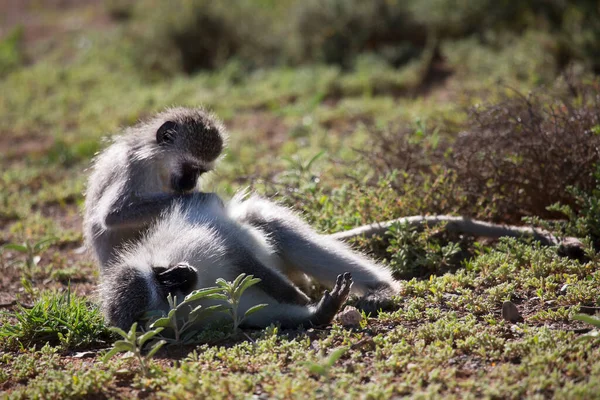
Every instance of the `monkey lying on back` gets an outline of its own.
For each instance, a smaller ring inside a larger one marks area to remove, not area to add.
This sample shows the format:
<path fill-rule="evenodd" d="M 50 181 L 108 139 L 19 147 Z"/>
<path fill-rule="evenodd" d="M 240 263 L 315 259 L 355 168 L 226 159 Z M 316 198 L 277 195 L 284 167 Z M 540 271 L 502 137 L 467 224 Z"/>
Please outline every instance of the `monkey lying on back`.
<path fill-rule="evenodd" d="M 255 299 L 248 299 L 247 308 L 259 303 L 253 300 L 269 298 L 273 305 L 263 310 L 247 323 L 263 326 L 276 320 L 288 325 L 328 323 L 345 300 L 353 280 L 355 292 L 365 295 L 362 303 L 368 311 L 376 310 L 379 304 L 398 291 L 399 287 L 387 269 L 354 252 L 342 243 L 317 233 L 290 211 L 257 196 L 242 202 L 238 197 L 225 209 L 217 195 L 193 192 L 199 176 L 212 168 L 223 148 L 226 136 L 223 127 L 216 119 L 199 109 L 176 108 L 161 113 L 148 122 L 129 129 L 96 159 L 88 185 L 84 226 L 86 242 L 94 251 L 101 267 L 101 294 L 103 307 L 110 323 L 126 328 L 147 310 L 166 307 L 166 297 L 169 292 L 185 294 L 197 287 L 212 286 L 217 276 L 232 280 L 242 271 L 262 279 L 253 290 Z M 336 284 L 331 294 L 326 294 L 318 305 L 310 307 L 308 297 L 292 283 L 305 273 L 324 283 Z M 156 226 L 147 231 L 154 221 Z"/>
<path fill-rule="evenodd" d="M 379 277 L 371 271 L 362 269 L 369 262 L 349 252 L 340 244 L 331 239 L 312 243 L 314 233 L 287 210 L 256 196 L 244 201 L 236 199 L 225 209 L 217 202 L 191 200 L 178 202 L 160 218 L 138 242 L 121 251 L 110 272 L 104 276 L 100 288 L 105 314 L 111 324 L 124 328 L 128 327 L 146 311 L 153 310 L 168 311 L 167 295 L 171 293 L 181 300 L 193 290 L 214 286 L 218 277 L 232 281 L 242 272 L 261 278 L 261 283 L 245 291 L 240 304 L 240 314 L 255 305 L 265 303 L 269 306 L 253 314 L 244 322 L 244 326 L 263 327 L 276 322 L 285 328 L 329 324 L 346 300 L 352 285 L 352 276 L 358 277 L 358 288 L 363 290 L 386 274 L 383 269 Z M 292 283 L 286 273 L 297 270 L 316 276 L 322 281 L 334 286 L 331 293 L 326 292 L 318 303 L 311 304 L 310 299 Z M 210 300 L 198 303 L 207 306 L 219 301 Z M 287 224 L 294 224 L 292 230 L 288 230 Z M 345 269 L 351 272 L 338 273 Z"/>

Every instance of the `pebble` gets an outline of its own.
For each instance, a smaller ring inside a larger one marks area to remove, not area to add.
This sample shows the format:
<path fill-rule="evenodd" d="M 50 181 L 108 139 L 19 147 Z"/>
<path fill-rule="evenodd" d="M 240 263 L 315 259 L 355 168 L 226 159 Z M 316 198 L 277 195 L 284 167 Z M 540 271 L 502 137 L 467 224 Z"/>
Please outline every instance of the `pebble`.
<path fill-rule="evenodd" d="M 346 306 L 344 310 L 339 313 L 337 317 L 342 326 L 347 327 L 358 326 L 362 319 L 362 314 L 354 307 L 350 306 Z"/>

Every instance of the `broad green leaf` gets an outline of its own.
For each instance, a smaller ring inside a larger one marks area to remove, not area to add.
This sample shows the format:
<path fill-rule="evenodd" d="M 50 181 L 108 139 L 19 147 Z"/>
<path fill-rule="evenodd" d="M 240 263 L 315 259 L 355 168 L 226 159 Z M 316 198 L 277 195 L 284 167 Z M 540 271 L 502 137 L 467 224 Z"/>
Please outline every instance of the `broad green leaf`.
<path fill-rule="evenodd" d="M 342 347 L 335 349 L 330 355 L 327 360 L 327 366 L 330 367 L 348 350 L 348 347 Z"/>
<path fill-rule="evenodd" d="M 576 339 L 575 339 L 574 343 L 579 343 L 584 341 L 591 340 L 598 338 L 600 338 L 600 331 L 599 331 L 593 330 L 595 331 L 592 331 L 587 334 L 581 336 Z"/>
<path fill-rule="evenodd" d="M 198 300 L 205 298 L 210 295 L 212 294 L 221 292 L 222 289 L 219 287 L 208 287 L 210 288 L 201 289 L 194 291 L 185 297 L 184 301 L 181 304 L 181 305 Z"/>
<path fill-rule="evenodd" d="M 34 244 L 34 251 L 38 252 L 38 251 L 42 250 L 45 246 L 50 244 L 56 240 L 56 238 L 51 237 L 53 238 L 48 238 L 40 241 Z"/>
<path fill-rule="evenodd" d="M 138 344 L 141 346 L 143 346 L 145 342 L 153 337 L 162 331 L 165 328 L 160 327 L 150 331 L 149 331 L 144 334 L 140 337 L 138 339 Z"/>
<path fill-rule="evenodd" d="M 136 322 L 134 323 L 133 323 L 128 334 L 127 338 L 130 342 L 135 343 L 137 335 L 137 329 L 138 323 Z"/>
<path fill-rule="evenodd" d="M 152 358 L 157 351 L 166 344 L 166 341 L 164 340 L 160 340 L 160 341 L 153 345 L 149 352 L 147 353 L 146 358 Z"/>
<path fill-rule="evenodd" d="M 216 293 L 208 296 L 207 299 L 216 300 L 221 300 L 228 301 L 229 299 L 230 298 L 226 295 L 221 293 Z"/>
<path fill-rule="evenodd" d="M 102 359 L 102 360 L 104 363 L 108 362 L 108 360 L 121 351 L 115 347 L 114 347 L 107 353 L 106 353 Z"/>
<path fill-rule="evenodd" d="M 223 288 L 228 288 L 229 286 L 228 282 L 226 281 L 222 278 L 218 278 L 216 281 L 216 284 Z"/>
<path fill-rule="evenodd" d="M 231 286 L 236 290 L 240 285 L 240 284 L 244 278 L 245 280 L 246 274 L 244 273 L 242 273 L 236 277 Z"/>
<path fill-rule="evenodd" d="M 171 319 L 167 317 L 163 317 L 153 322 L 150 326 L 151 329 L 153 329 L 161 327 L 170 327 L 171 325 Z"/>
<path fill-rule="evenodd" d="M 125 339 L 128 339 L 129 335 L 123 330 L 117 327 L 110 327 L 109 330 L 116 333 L 121 336 Z"/>
<path fill-rule="evenodd" d="M 326 369 L 324 366 L 314 363 L 310 363 L 307 365 L 310 372 L 316 374 L 322 375 L 326 375 L 327 370 Z"/>
<path fill-rule="evenodd" d="M 241 281 L 240 285 L 236 287 L 236 295 L 237 297 L 241 297 L 241 296 L 246 289 L 252 286 L 261 281 L 261 279 L 257 278 L 253 278 L 253 276 L 252 275 L 248 275 Z"/>
<path fill-rule="evenodd" d="M 209 307 L 206 307 L 202 310 L 198 312 L 197 313 L 198 318 L 206 318 L 207 316 L 212 314 L 216 312 L 222 312 L 228 310 L 230 307 L 227 305 L 222 304 L 218 305 L 214 305 Z"/>
<path fill-rule="evenodd" d="M 260 304 L 256 305 L 247 310 L 244 315 L 244 318 L 246 318 L 251 315 L 258 311 L 268 306 L 268 304 Z"/>
<path fill-rule="evenodd" d="M 23 245 L 9 243 L 9 244 L 4 245 L 3 248 L 6 249 L 17 251 L 23 253 L 27 253 L 28 251 L 28 250 L 27 246 Z"/>
<path fill-rule="evenodd" d="M 574 316 L 573 314 L 573 319 L 585 322 L 594 326 L 598 328 L 600 328 L 600 319 L 595 318 L 585 314 L 575 314 Z"/>
<path fill-rule="evenodd" d="M 119 352 L 128 351 L 133 351 L 136 347 L 131 343 L 127 341 L 122 340 L 118 340 L 120 341 L 116 341 L 113 345 L 113 348 L 117 349 Z"/>

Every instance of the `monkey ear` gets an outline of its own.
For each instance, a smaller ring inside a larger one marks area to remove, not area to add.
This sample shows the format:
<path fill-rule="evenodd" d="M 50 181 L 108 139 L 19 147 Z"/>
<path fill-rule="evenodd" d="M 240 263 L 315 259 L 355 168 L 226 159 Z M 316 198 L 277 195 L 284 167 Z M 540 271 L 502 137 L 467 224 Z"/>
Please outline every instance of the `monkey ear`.
<path fill-rule="evenodd" d="M 172 121 L 167 121 L 157 130 L 156 134 L 156 138 L 157 144 L 161 145 L 166 144 L 170 144 L 174 142 L 178 127 L 176 123 Z"/>

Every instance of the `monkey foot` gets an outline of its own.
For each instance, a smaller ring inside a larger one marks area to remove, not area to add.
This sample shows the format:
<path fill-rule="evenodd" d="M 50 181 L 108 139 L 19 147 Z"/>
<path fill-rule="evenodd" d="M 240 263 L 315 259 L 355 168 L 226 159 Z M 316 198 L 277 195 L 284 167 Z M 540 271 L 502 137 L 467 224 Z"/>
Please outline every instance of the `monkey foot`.
<path fill-rule="evenodd" d="M 350 273 L 347 272 L 342 275 L 338 275 L 334 286 L 331 292 L 325 291 L 322 298 L 317 305 L 311 320 L 312 324 L 316 326 L 329 324 L 340 310 L 348 298 L 353 281 Z"/>
<path fill-rule="evenodd" d="M 389 288 L 382 288 L 380 289 L 376 289 L 369 292 L 357 301 L 356 307 L 360 310 L 364 311 L 367 315 L 376 316 L 380 310 L 383 311 L 390 311 L 395 309 L 396 305 L 392 297 L 394 294 Z"/>

